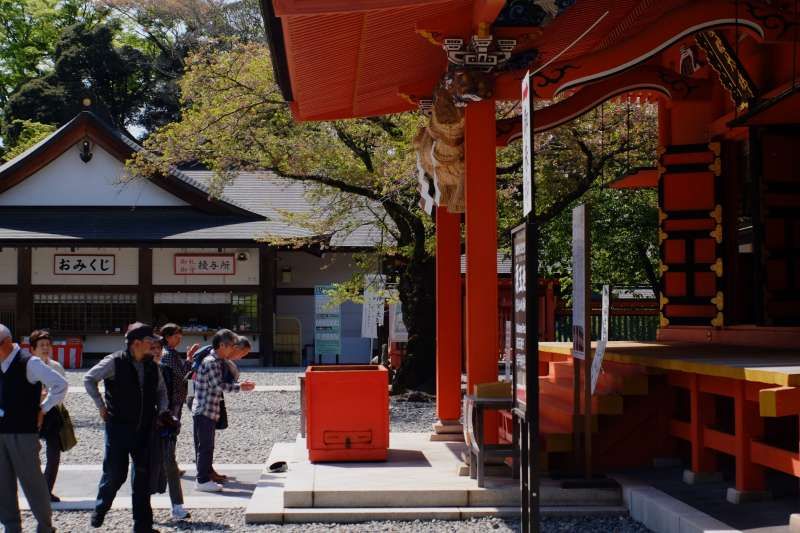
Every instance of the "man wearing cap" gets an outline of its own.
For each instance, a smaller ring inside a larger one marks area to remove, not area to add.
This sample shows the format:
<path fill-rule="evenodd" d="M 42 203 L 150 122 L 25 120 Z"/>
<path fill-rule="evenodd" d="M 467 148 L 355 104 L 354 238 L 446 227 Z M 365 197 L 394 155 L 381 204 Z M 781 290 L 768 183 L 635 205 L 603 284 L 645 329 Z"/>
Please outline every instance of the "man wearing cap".
<path fill-rule="evenodd" d="M 46 413 L 64 400 L 68 389 L 67 381 L 40 359 L 23 350 L 13 342 L 10 330 L 0 323 L 0 520 L 7 533 L 22 532 L 17 493 L 17 479 L 21 486 L 38 523 L 37 533 L 53 532 L 49 489 L 41 468 L 39 454 L 40 447 L 38 434 Z M 42 400 L 42 386 L 47 389 L 47 396 Z"/>
<path fill-rule="evenodd" d="M 151 326 L 139 322 L 129 325 L 126 335 L 126 349 L 108 355 L 87 372 L 83 382 L 87 392 L 94 401 L 105 424 L 105 456 L 95 509 L 91 517 L 91 526 L 97 528 L 101 527 L 119 489 L 126 480 L 130 457 L 133 463 L 132 483 L 132 496 L 134 529 L 135 533 L 152 532 L 152 510 L 150 502 L 150 444 L 153 425 L 159 417 L 169 417 L 167 391 L 160 371 L 150 354 L 153 343 L 161 343 L 161 338 L 155 334 Z M 103 379 L 105 387 L 104 396 L 99 393 L 98 384 Z"/>

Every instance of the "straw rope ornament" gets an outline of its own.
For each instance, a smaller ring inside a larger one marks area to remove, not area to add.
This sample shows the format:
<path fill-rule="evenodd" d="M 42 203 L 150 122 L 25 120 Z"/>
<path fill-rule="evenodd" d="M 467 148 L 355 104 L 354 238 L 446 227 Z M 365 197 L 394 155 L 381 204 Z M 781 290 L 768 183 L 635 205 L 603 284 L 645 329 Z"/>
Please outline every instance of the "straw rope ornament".
<path fill-rule="evenodd" d="M 471 70 L 456 70 L 446 74 L 434 90 L 430 121 L 428 125 L 420 128 L 413 142 L 420 159 L 420 166 L 433 180 L 436 191 L 437 204 L 446 207 L 451 213 L 463 213 L 465 208 L 464 189 L 464 139 L 465 117 L 464 109 L 468 101 L 478 101 L 492 96 L 492 81 L 488 73 Z"/>

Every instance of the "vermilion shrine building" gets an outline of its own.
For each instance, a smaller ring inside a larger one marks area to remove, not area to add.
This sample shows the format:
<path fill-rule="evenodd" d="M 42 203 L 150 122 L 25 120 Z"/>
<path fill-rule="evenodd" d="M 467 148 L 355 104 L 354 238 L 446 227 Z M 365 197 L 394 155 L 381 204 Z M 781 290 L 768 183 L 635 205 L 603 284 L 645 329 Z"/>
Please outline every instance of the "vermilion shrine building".
<path fill-rule="evenodd" d="M 497 380 L 497 327 L 495 150 L 521 133 L 520 118 L 495 121 L 495 101 L 520 99 L 520 81 L 529 69 L 537 98 L 555 102 L 534 114 L 534 127 L 538 133 L 565 123 L 614 97 L 632 95 L 659 101 L 659 167 L 629 177 L 631 185 L 659 187 L 661 257 L 661 325 L 656 343 L 610 343 L 597 397 L 593 401 L 593 462 L 599 470 L 647 464 L 654 458 L 684 453 L 691 464 L 688 481 L 719 470 L 719 454 L 735 458 L 732 501 L 739 501 L 768 489 L 765 473 L 772 470 L 800 478 L 798 423 L 800 412 L 800 114 L 798 43 L 800 16 L 794 1 L 686 0 L 507 1 L 503 0 L 265 0 L 263 4 L 276 75 L 297 120 L 326 120 L 396 113 L 443 102 L 441 88 L 449 83 L 461 114 L 448 124 L 463 125 L 463 217 L 466 251 L 465 331 L 461 331 L 459 264 L 462 215 L 450 205 L 437 206 L 437 414 L 442 421 L 460 419 L 460 342 L 465 342 L 467 387 Z M 569 464 L 572 426 L 570 346 L 542 344 L 541 395 L 542 466 L 555 470 Z M 459 94 L 458 77 L 470 70 L 470 56 L 488 73 L 488 86 L 466 86 L 467 95 Z M 484 68 L 487 54 L 497 60 L 495 68 Z M 439 174 L 437 187 L 448 185 Z"/>

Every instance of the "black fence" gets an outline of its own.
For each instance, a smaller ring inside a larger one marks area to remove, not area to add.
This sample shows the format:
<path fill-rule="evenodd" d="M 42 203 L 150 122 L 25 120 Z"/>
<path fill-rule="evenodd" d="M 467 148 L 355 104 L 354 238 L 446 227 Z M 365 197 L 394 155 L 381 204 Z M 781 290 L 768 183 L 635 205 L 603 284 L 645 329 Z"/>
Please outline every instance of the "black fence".
<path fill-rule="evenodd" d="M 634 314 L 612 314 L 609 318 L 609 340 L 656 341 L 656 333 L 659 323 L 659 318 L 657 314 L 638 312 Z M 571 312 L 567 314 L 556 314 L 555 327 L 556 341 L 572 341 L 572 317 Z M 601 315 L 591 315 L 592 339 L 599 338 Z"/>

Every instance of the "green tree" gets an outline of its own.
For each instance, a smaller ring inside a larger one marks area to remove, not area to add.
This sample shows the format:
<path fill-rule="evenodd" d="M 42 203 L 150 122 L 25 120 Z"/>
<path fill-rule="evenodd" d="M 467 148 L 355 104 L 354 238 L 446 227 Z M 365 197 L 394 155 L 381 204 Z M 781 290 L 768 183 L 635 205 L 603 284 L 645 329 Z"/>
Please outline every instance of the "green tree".
<path fill-rule="evenodd" d="M 18 120 L 12 125 L 19 133 L 16 139 L 16 144 L 9 146 L 4 154 L 5 160 L 10 160 L 22 153 L 43 139 L 56 130 L 56 126 L 25 120 Z"/>
<path fill-rule="evenodd" d="M 285 215 L 313 230 L 323 240 L 334 231 L 347 232 L 371 224 L 379 228 L 381 244 L 374 253 L 361 256 L 364 268 L 374 270 L 382 263 L 395 278 L 410 334 L 408 358 L 398 375 L 397 388 L 433 388 L 435 372 L 435 317 L 432 221 L 418 210 L 416 155 L 409 141 L 426 118 L 416 113 L 330 122 L 296 123 L 274 82 L 268 51 L 263 44 L 253 43 L 231 43 L 222 49 L 210 45 L 187 57 L 185 74 L 179 83 L 182 101 L 182 119 L 155 131 L 145 142 L 146 149 L 131 162 L 134 172 L 144 175 L 186 163 L 200 163 L 215 171 L 217 187 L 239 170 L 270 169 L 286 177 L 305 182 L 320 208 L 314 218 Z M 538 140 L 542 158 L 537 167 L 541 222 L 550 221 L 594 186 L 632 166 L 638 159 L 627 154 L 634 148 L 644 153 L 649 148 L 633 131 L 620 133 L 618 121 L 632 117 L 618 111 L 602 123 L 609 133 L 599 134 L 598 116 L 591 114 Z M 520 149 L 518 144 L 501 151 L 498 170 L 500 233 L 505 238 L 512 224 L 520 219 Z M 363 288 L 360 276 L 340 287 L 341 294 L 353 296 Z M 352 212 L 372 212 L 368 220 L 353 218 Z"/>
<path fill-rule="evenodd" d="M 55 46 L 62 32 L 68 27 L 80 22 L 90 24 L 96 22 L 104 17 L 104 12 L 95 10 L 90 0 L 0 0 L 0 107 L 6 104 L 7 97 L 25 83 L 46 73 L 51 69 L 54 60 Z"/>
<path fill-rule="evenodd" d="M 113 126 L 124 130 L 137 122 L 147 105 L 156 75 L 149 59 L 143 52 L 128 45 L 114 46 L 114 40 L 119 28 L 114 22 L 92 25 L 80 23 L 70 27 L 64 32 L 55 49 L 53 70 L 47 74 L 24 84 L 10 96 L 6 107 L 7 139 L 12 145 L 19 132 L 13 128 L 13 120 L 18 119 L 61 125 L 75 116 L 82 108 L 82 98 L 87 95 L 92 98 L 94 109 Z"/>
<path fill-rule="evenodd" d="M 320 207 L 314 218 L 293 216 L 295 222 L 305 224 L 324 240 L 336 230 L 342 235 L 371 223 L 379 228 L 381 244 L 373 254 L 363 254 L 362 263 L 373 271 L 383 263 L 396 281 L 410 335 L 408 364 L 398 375 L 398 387 L 432 389 L 435 372 L 435 309 L 433 283 L 433 260 L 428 246 L 431 233 L 431 223 L 418 209 L 415 177 L 416 159 L 410 140 L 423 119 L 417 113 L 358 120 L 296 124 L 274 81 L 267 47 L 257 43 L 236 43 L 224 51 L 208 46 L 189 56 L 180 86 L 183 105 L 181 121 L 166 126 L 153 133 L 145 143 L 146 150 L 133 160 L 134 171 L 144 175 L 184 163 L 199 162 L 216 172 L 218 186 L 235 171 L 247 169 L 270 169 L 284 176 L 309 183 L 308 191 Z M 369 220 L 354 218 L 352 212 L 372 212 Z M 354 292 L 362 287 L 356 280 L 347 286 Z"/>
<path fill-rule="evenodd" d="M 654 167 L 657 144 L 657 107 L 644 102 L 618 101 L 607 103 L 561 127 L 536 135 L 535 177 L 537 193 L 536 219 L 540 226 L 540 275 L 562 279 L 562 288 L 569 289 L 571 273 L 571 209 L 580 202 L 588 201 L 592 207 L 593 220 L 591 228 L 593 243 L 592 254 L 593 282 L 620 285 L 649 284 L 657 294 L 658 286 L 656 267 L 658 254 L 657 237 L 658 214 L 656 193 L 651 190 L 619 190 L 607 188 L 609 184 L 641 167 Z M 500 178 L 498 183 L 500 242 L 506 251 L 510 250 L 510 231 L 521 219 L 522 196 L 519 173 Z M 519 157 L 521 142 L 499 152 L 500 160 L 508 162 Z"/>

